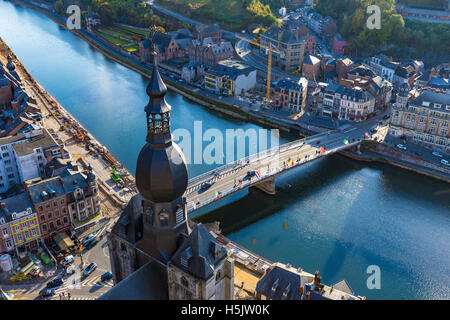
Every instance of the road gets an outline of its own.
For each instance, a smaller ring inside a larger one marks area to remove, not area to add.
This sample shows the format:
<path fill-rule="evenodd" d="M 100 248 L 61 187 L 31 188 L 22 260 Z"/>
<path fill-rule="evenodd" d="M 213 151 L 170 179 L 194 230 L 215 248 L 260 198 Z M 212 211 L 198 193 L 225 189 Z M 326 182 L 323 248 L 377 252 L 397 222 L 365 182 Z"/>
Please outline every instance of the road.
<path fill-rule="evenodd" d="M 358 144 L 360 140 L 367 138 L 366 133 L 372 128 L 377 127 L 380 119 L 384 115 L 382 114 L 373 118 L 345 129 L 331 131 L 320 136 L 315 136 L 304 139 L 304 144 L 289 143 L 293 146 L 289 148 L 284 148 L 280 145 L 280 151 L 266 157 L 257 158 L 251 161 L 247 165 L 246 161 L 241 161 L 234 164 L 228 165 L 227 170 L 220 171 L 219 175 L 214 175 L 217 169 L 203 175 L 201 180 L 196 180 L 194 185 L 191 180 L 186 193 L 188 212 L 189 213 L 231 194 L 255 185 L 265 180 L 274 178 L 283 173 L 294 168 L 316 159 Z M 250 178 L 246 177 L 248 171 L 255 170 L 260 174 L 261 178 L 256 177 Z M 200 185 L 206 182 L 214 183 L 208 190 L 201 190 Z M 387 134 L 387 129 L 377 131 L 378 135 Z M 344 145 L 344 139 L 348 140 L 350 144 L 349 146 Z M 325 154 L 320 151 L 320 147 L 326 150 Z M 293 165 L 289 164 L 292 159 Z"/>
<path fill-rule="evenodd" d="M 100 281 L 100 276 L 104 273 L 111 270 L 106 237 L 103 237 L 92 249 L 88 250 L 84 249 L 82 253 L 85 266 L 94 261 L 98 266 L 88 277 L 81 277 L 81 270 L 72 275 L 63 277 L 64 283 L 61 287 L 54 288 L 56 293 L 53 297 L 45 298 L 48 300 L 59 300 L 59 294 L 63 293 L 67 298 L 67 293 L 71 293 L 71 300 L 94 300 L 109 290 L 113 285 L 113 281 L 109 280 L 104 282 Z M 14 300 L 43 300 L 39 296 L 39 292 L 46 287 L 46 283 L 41 283 L 22 285 L 20 283 L 13 285 L 2 285 L 3 290 L 14 295 Z M 81 258 L 77 255 L 72 266 L 79 266 L 81 262 Z M 52 278 L 49 281 L 61 276 L 61 267 L 58 273 Z"/>

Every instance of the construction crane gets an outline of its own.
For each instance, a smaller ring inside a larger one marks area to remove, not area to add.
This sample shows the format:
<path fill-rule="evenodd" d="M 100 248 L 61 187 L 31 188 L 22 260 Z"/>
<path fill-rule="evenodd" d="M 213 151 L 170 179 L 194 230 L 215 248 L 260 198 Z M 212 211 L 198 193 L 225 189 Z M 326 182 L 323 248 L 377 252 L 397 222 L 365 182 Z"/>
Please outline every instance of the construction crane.
<path fill-rule="evenodd" d="M 276 50 L 272 49 L 272 45 L 270 41 L 269 43 L 269 47 L 263 45 L 253 40 L 250 40 L 237 34 L 236 33 L 236 38 L 245 41 L 249 43 L 260 47 L 264 49 L 268 52 L 267 79 L 266 98 L 264 102 L 263 101 L 263 105 L 269 106 L 270 102 L 270 94 L 271 76 L 272 56 L 272 52 L 273 53 L 279 54 L 281 58 L 285 54 Z"/>

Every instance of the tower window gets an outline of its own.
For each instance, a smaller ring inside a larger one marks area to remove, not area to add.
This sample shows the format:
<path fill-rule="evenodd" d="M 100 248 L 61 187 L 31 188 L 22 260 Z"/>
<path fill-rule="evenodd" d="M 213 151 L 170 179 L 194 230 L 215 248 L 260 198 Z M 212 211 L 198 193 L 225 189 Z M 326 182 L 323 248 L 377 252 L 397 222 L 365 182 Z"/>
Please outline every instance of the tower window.
<path fill-rule="evenodd" d="M 181 283 L 184 287 L 189 288 L 189 283 L 187 279 L 183 276 L 181 278 Z"/>
<path fill-rule="evenodd" d="M 169 216 L 167 212 L 168 211 L 162 210 L 159 215 L 159 219 L 160 225 L 161 227 L 165 227 L 169 225 Z"/>

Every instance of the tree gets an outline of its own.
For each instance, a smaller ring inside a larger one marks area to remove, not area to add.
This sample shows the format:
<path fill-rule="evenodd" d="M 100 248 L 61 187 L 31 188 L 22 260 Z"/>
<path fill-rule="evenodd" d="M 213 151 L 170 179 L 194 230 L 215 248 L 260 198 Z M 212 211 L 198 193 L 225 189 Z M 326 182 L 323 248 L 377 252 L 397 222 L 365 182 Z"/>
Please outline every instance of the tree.
<path fill-rule="evenodd" d="M 115 11 L 108 2 L 103 2 L 100 6 L 98 10 L 98 13 L 100 17 L 102 24 L 108 26 L 113 24 L 116 18 L 116 13 Z"/>
<path fill-rule="evenodd" d="M 57 0 L 54 5 L 55 10 L 57 14 L 63 16 L 65 14 L 64 9 L 64 5 L 62 1 L 63 0 Z"/>

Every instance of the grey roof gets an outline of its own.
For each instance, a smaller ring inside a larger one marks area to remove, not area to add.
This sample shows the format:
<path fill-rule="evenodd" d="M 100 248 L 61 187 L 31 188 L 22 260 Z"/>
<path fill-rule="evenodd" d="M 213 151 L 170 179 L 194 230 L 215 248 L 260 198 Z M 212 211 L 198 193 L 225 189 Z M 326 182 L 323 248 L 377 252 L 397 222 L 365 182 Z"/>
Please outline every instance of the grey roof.
<path fill-rule="evenodd" d="M 304 87 L 302 86 L 307 86 L 305 82 L 300 79 L 299 80 L 298 82 L 293 81 L 289 79 L 283 79 L 272 83 L 272 87 L 277 88 L 282 88 L 286 90 L 300 90 Z"/>
<path fill-rule="evenodd" d="M 314 65 L 320 63 L 320 59 L 319 59 L 316 57 L 312 55 L 307 55 L 304 60 L 303 63 L 304 64 L 309 64 Z"/>
<path fill-rule="evenodd" d="M 28 188 L 32 202 L 35 204 L 38 204 L 47 201 L 52 198 L 59 197 L 65 194 L 65 190 L 63 185 L 62 178 L 57 177 L 44 180 L 40 181 L 29 185 Z M 48 195 L 46 199 L 44 199 L 44 195 Z M 54 190 L 54 196 L 51 195 Z"/>
<path fill-rule="evenodd" d="M 446 110 L 446 106 L 450 106 L 450 95 L 446 94 L 447 93 L 434 92 L 430 90 L 424 90 L 414 99 L 410 99 L 409 102 L 410 105 L 418 106 L 420 107 L 435 108 L 437 104 L 441 105 L 439 110 L 450 114 L 450 111 Z M 424 105 L 424 102 L 429 102 L 429 106 Z"/>
<path fill-rule="evenodd" d="M 429 81 L 427 85 L 431 87 L 442 88 L 450 88 L 450 83 L 448 79 L 438 78 L 440 77 L 433 76 Z"/>
<path fill-rule="evenodd" d="M 305 38 L 303 37 L 298 37 L 298 36 L 297 32 L 292 30 L 286 29 L 279 27 L 276 26 L 271 28 L 265 32 L 262 36 L 278 41 L 278 35 L 280 31 L 281 33 L 281 42 L 286 43 L 292 44 L 303 43 Z"/>
<path fill-rule="evenodd" d="M 25 134 L 23 133 L 12 136 L 9 136 L 0 138 L 0 146 L 1 146 L 12 143 L 25 139 Z"/>
<path fill-rule="evenodd" d="M 160 32 L 155 32 L 154 34 L 150 33 L 148 37 L 148 40 L 150 40 L 150 49 L 154 43 L 155 44 L 160 52 L 162 52 L 168 47 L 170 43 L 172 38 L 170 35 L 164 34 Z"/>
<path fill-rule="evenodd" d="M 169 296 L 168 295 L 167 274 L 166 267 L 155 261 L 150 261 L 126 278 L 120 282 L 107 292 L 98 298 L 100 300 L 168 300 Z"/>
<path fill-rule="evenodd" d="M 276 300 L 300 300 L 301 298 L 299 291 L 301 284 L 301 276 L 298 274 L 285 269 L 278 266 L 276 266 L 267 272 L 258 282 L 256 286 L 255 291 L 271 299 Z"/>
<path fill-rule="evenodd" d="M 11 85 L 10 84 L 8 80 L 7 80 L 3 74 L 0 74 L 0 88 L 6 87 Z"/>
<path fill-rule="evenodd" d="M 335 284 L 332 286 L 333 288 L 349 294 L 354 295 L 354 293 L 347 281 L 344 279 L 339 282 Z"/>
<path fill-rule="evenodd" d="M 20 212 L 24 211 L 28 208 L 33 208 L 33 205 L 29 196 L 30 195 L 26 193 L 22 193 L 2 200 L 6 205 L 9 211 L 12 212 Z"/>
<path fill-rule="evenodd" d="M 225 249 L 211 234 L 202 224 L 198 224 L 184 241 L 182 245 L 177 250 L 172 257 L 170 262 L 174 265 L 186 272 L 200 279 L 206 280 L 214 275 L 213 266 L 217 265 L 228 256 Z M 188 264 L 187 267 L 181 263 L 182 258 L 186 260 Z M 216 257 L 214 252 L 218 252 Z"/>
<path fill-rule="evenodd" d="M 16 153 L 19 157 L 33 153 L 35 148 L 42 148 L 44 149 L 58 146 L 58 143 L 54 139 L 48 132 L 47 130 L 43 129 L 41 135 L 36 136 L 32 137 L 21 143 L 16 143 L 13 147 Z"/>

